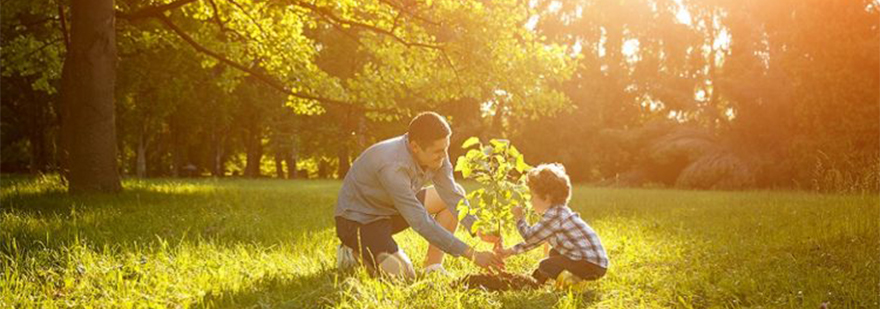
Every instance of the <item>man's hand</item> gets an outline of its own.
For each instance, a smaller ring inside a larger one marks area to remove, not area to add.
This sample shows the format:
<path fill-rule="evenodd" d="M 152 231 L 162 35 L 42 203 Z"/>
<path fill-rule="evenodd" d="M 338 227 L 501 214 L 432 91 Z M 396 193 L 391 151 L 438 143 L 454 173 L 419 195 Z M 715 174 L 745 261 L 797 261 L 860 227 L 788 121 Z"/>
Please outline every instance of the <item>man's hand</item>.
<path fill-rule="evenodd" d="M 512 212 L 514 217 L 516 220 L 520 220 L 523 219 L 524 215 L 524 211 L 521 206 L 516 206 L 512 208 Z"/>
<path fill-rule="evenodd" d="M 514 252 L 512 248 L 504 248 L 499 246 L 494 249 L 494 253 L 502 260 L 514 254 Z"/>
<path fill-rule="evenodd" d="M 504 264 L 502 259 L 495 254 L 489 252 L 481 251 L 474 251 L 471 247 L 466 251 L 465 255 L 480 267 L 491 270 L 496 269 L 504 269 Z"/>
<path fill-rule="evenodd" d="M 502 239 L 500 235 L 497 235 L 485 234 L 481 232 L 477 232 L 479 238 L 485 242 L 496 244 L 500 243 Z"/>

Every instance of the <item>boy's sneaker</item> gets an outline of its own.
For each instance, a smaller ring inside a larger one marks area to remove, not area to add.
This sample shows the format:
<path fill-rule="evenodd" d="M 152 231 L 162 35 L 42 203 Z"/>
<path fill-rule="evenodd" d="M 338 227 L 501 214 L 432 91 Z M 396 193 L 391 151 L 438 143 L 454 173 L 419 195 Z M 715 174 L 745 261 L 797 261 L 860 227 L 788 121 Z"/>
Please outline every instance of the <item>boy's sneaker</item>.
<path fill-rule="evenodd" d="M 337 249 L 337 255 L 336 253 L 337 263 L 337 268 L 341 270 L 346 270 L 357 266 L 358 261 L 352 249 L 342 244 L 340 244 Z"/>
<path fill-rule="evenodd" d="M 555 280 L 555 287 L 560 290 L 564 290 L 568 289 L 576 291 L 583 291 L 587 286 L 589 281 L 583 280 L 577 276 L 569 272 L 564 270 L 559 275 Z"/>
<path fill-rule="evenodd" d="M 433 264 L 426 267 L 425 268 L 424 273 L 427 275 L 434 273 L 436 273 L 445 276 L 450 276 L 451 274 L 439 263 L 435 264 Z"/>

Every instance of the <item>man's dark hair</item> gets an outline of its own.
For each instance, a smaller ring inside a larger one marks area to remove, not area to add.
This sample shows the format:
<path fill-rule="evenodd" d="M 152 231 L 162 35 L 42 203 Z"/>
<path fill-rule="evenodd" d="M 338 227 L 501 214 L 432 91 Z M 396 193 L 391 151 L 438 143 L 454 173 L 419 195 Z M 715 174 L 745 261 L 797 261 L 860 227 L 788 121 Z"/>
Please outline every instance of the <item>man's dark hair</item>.
<path fill-rule="evenodd" d="M 434 112 L 422 112 L 413 118 L 409 125 L 408 134 L 409 141 L 417 143 L 421 147 L 427 147 L 436 140 L 448 137 L 451 135 L 451 129 L 444 117 Z"/>

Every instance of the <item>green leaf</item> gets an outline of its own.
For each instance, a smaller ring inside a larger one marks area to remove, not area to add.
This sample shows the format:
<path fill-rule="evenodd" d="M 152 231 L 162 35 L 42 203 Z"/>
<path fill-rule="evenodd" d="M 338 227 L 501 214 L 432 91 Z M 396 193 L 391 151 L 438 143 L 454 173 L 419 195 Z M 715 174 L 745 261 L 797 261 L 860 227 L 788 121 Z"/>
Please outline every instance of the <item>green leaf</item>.
<path fill-rule="evenodd" d="M 509 140 L 503 139 L 493 139 L 489 141 L 493 146 L 498 147 L 503 147 L 509 145 Z"/>
<path fill-rule="evenodd" d="M 460 156 L 457 160 L 456 164 L 455 171 L 459 171 L 461 172 L 463 177 L 465 178 L 469 178 L 471 174 L 472 171 L 466 157 Z"/>
<path fill-rule="evenodd" d="M 483 221 L 482 220 L 478 220 L 474 222 L 471 227 L 471 231 L 472 233 L 476 233 L 478 230 L 479 232 L 482 225 L 483 225 Z"/>
<path fill-rule="evenodd" d="M 482 149 L 483 154 L 487 156 L 491 155 L 493 151 L 493 147 L 491 146 L 484 146 Z"/>
<path fill-rule="evenodd" d="M 521 173 L 525 171 L 527 171 L 531 169 L 531 168 L 532 167 L 525 163 L 524 157 L 522 155 L 518 155 L 516 161 L 516 170 Z"/>
<path fill-rule="evenodd" d="M 518 157 L 522 156 L 522 155 L 515 146 L 511 145 L 509 148 L 509 154 L 513 157 Z"/>
<path fill-rule="evenodd" d="M 477 149 L 472 149 L 466 154 L 466 158 L 470 160 L 474 160 L 483 158 L 484 156 L 483 152 Z"/>
<path fill-rule="evenodd" d="M 471 137 L 464 141 L 461 147 L 464 149 L 468 148 L 472 146 L 480 143 L 479 138 L 477 137 Z"/>

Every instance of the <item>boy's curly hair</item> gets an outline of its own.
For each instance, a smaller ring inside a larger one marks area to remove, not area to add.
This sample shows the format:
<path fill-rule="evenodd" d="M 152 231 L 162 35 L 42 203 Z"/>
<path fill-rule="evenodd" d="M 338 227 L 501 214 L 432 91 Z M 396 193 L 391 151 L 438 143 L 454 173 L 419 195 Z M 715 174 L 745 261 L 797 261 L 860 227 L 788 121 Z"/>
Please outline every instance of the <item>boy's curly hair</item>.
<path fill-rule="evenodd" d="M 545 164 L 539 165 L 528 172 L 527 179 L 527 184 L 533 194 L 537 194 L 541 197 L 546 198 L 553 204 L 567 204 L 571 196 L 571 185 L 569 176 L 566 173 L 565 168 L 562 164 L 556 163 Z"/>

